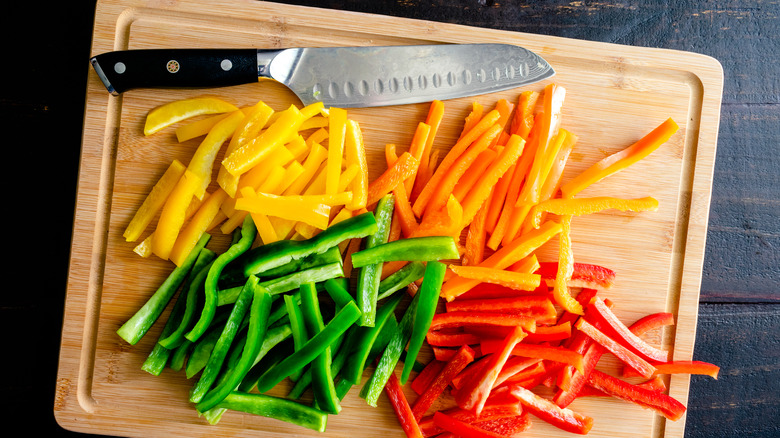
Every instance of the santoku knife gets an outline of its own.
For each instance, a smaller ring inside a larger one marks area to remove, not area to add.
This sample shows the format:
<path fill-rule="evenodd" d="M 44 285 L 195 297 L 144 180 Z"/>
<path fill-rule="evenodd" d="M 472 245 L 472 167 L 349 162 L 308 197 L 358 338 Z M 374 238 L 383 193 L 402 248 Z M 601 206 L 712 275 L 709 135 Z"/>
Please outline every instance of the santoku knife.
<path fill-rule="evenodd" d="M 109 92 L 116 95 L 135 88 L 204 88 L 239 85 L 265 79 L 275 80 L 285 85 L 298 96 L 304 105 L 322 101 L 327 106 L 348 108 L 408 104 L 483 94 L 515 88 L 546 79 L 554 75 L 554 69 L 538 54 L 514 44 L 460 44 L 269 49 L 152 49 L 115 51 L 94 56 L 90 62 Z"/>

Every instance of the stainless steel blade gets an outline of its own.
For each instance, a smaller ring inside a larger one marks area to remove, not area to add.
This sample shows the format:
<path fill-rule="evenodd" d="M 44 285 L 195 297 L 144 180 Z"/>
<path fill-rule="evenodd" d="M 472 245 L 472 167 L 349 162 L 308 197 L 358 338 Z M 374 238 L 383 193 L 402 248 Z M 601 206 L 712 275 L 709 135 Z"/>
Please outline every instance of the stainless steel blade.
<path fill-rule="evenodd" d="M 539 55 L 522 47 L 506 44 L 445 44 L 439 45 L 296 48 L 271 51 L 258 50 L 258 76 L 277 80 L 291 89 L 305 105 L 321 101 L 327 106 L 348 108 L 355 107 L 397 105 L 455 98 L 495 92 L 519 87 L 549 78 L 555 74 L 553 68 Z"/>

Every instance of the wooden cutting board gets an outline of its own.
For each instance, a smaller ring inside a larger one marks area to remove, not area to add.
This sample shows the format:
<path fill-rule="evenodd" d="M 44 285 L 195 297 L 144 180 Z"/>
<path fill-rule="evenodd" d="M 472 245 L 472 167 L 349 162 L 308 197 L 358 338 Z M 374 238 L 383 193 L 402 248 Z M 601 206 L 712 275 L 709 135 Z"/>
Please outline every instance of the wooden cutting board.
<path fill-rule="evenodd" d="M 97 5 L 92 52 L 96 54 L 117 49 L 181 47 L 277 47 L 486 42 L 518 43 L 543 55 L 558 72 L 552 80 L 568 89 L 562 126 L 580 137 L 564 178 L 570 177 L 608 154 L 624 148 L 671 116 L 682 127 L 667 144 L 638 164 L 588 189 L 582 196 L 656 197 L 661 208 L 655 213 L 629 214 L 604 213 L 574 219 L 573 230 L 575 260 L 604 265 L 617 271 L 617 283 L 606 295 L 616 303 L 616 312 L 627 324 L 651 312 L 668 311 L 676 314 L 677 324 L 653 340 L 672 350 L 677 361 L 692 357 L 723 81 L 721 65 L 713 58 L 691 53 L 624 46 L 339 11 L 297 7 L 246 0 L 182 0 L 178 1 L 100 0 Z M 114 332 L 143 303 L 172 268 L 170 263 L 138 257 L 121 235 L 135 210 L 173 158 L 187 162 L 198 140 L 176 144 L 172 129 L 147 138 L 141 133 L 146 112 L 170 100 L 210 93 L 244 107 L 262 100 L 278 110 L 298 101 L 285 88 L 269 82 L 211 90 L 137 90 L 112 98 L 90 70 L 71 261 L 54 412 L 59 423 L 69 430 L 124 436 L 317 436 L 304 428 L 231 411 L 214 427 L 198 416 L 187 400 L 191 382 L 168 369 L 155 378 L 140 368 L 160 328 L 157 324 L 139 344 L 129 347 Z M 576 400 L 571 408 L 595 418 L 592 437 L 682 437 L 685 421 L 669 422 L 649 411 L 616 400 L 591 398 Z M 350 117 L 360 122 L 367 143 L 372 177 L 384 169 L 383 147 L 392 142 L 404 151 L 418 122 L 424 119 L 428 104 L 349 110 Z M 379 437 L 404 436 L 385 398 L 376 409 L 368 407 L 353 388 L 340 415 L 331 416 L 325 436 Z M 445 150 L 452 144 L 474 99 L 489 108 L 501 96 L 515 102 L 517 90 L 446 102 L 446 120 L 434 147 Z M 670 394 L 687 404 L 689 378 L 673 377 L 669 382 Z M 536 420 L 528 437 L 569 435 Z M 616 361 L 606 359 L 604 370 L 616 371 Z M 540 91 L 547 82 L 528 87 Z"/>

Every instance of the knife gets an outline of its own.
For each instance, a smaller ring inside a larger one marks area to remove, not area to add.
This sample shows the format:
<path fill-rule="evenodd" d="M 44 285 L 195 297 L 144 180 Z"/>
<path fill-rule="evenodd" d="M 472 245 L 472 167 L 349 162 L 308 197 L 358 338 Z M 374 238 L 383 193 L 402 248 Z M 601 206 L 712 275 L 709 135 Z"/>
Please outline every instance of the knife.
<path fill-rule="evenodd" d="M 483 44 L 461 44 L 265 49 L 150 49 L 113 51 L 94 56 L 90 62 L 103 83 L 111 94 L 118 95 L 130 89 L 143 88 L 206 88 L 238 85 L 269 79 L 282 83 L 295 93 L 304 105 L 321 102 L 328 106 L 348 108 L 409 104 L 491 93 L 527 85 L 554 76 L 554 69 L 538 54 L 516 45 L 487 43 Z"/>

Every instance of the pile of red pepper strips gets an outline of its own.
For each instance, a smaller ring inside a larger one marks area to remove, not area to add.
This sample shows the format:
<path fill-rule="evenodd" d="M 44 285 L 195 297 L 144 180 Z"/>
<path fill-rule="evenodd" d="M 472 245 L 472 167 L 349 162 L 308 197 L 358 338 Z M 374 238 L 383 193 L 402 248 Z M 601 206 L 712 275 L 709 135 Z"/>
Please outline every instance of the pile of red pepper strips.
<path fill-rule="evenodd" d="M 507 437 L 530 428 L 530 414 L 570 433 L 587 434 L 594 420 L 567 407 L 579 396 L 610 396 L 653 410 L 673 421 L 682 417 L 686 407 L 667 395 L 660 375 L 675 373 L 717 375 L 718 367 L 708 363 L 670 361 L 668 354 L 642 339 L 645 332 L 674 323 L 672 314 L 658 312 L 627 326 L 611 311 L 612 303 L 599 295 L 615 282 L 615 273 L 606 267 L 573 262 L 568 234 L 573 216 L 616 208 L 626 211 L 652 210 L 656 204 L 615 198 L 553 204 L 554 200 L 572 201 L 575 193 L 651 153 L 673 133 L 669 124 L 642 150 L 635 145 L 602 161 L 562 188 L 563 167 L 577 137 L 559 127 L 563 89 L 552 84 L 544 90 L 542 109 L 537 109 L 538 92 L 522 92 L 515 114 L 513 105 L 502 99 L 487 115 L 476 102 L 458 141 L 439 164 L 430 147 L 443 116 L 443 104 L 435 100 L 425 123 L 420 123 L 409 152 L 397 156 L 394 144 L 386 147 L 387 171 L 368 185 L 367 202 L 373 209 L 345 220 L 308 239 L 276 242 L 250 249 L 258 234 L 248 214 L 227 251 L 219 255 L 206 248 L 207 233 L 144 307 L 117 332 L 130 343 L 137 343 L 180 287 L 182 291 L 143 369 L 158 375 L 170 359 L 171 368 L 181 369 L 187 357 L 187 377 L 202 373 L 189 399 L 214 424 L 225 410 L 233 409 L 277 418 L 322 432 L 328 415 L 340 412 L 340 400 L 371 371 L 359 394 L 373 407 L 384 391 L 407 436 Z M 616 356 L 625 366 L 623 378 L 641 377 L 646 380 L 638 385 L 595 369 L 606 352 Z M 539 262 L 533 252 L 557 235 L 561 238 L 561 255 L 558 261 Z M 295 383 L 287 398 L 263 396 L 287 377 Z M 318 294 L 324 290 L 335 305 L 332 317 L 325 319 Z M 395 315 L 406 287 L 412 299 L 399 322 Z M 416 359 L 426 344 L 432 349 L 434 358 L 424 366 Z M 205 291 L 200 320 L 192 321 L 199 289 Z M 556 390 L 551 400 L 530 390 L 540 385 Z M 299 401 L 308 387 L 314 389 L 312 408 Z M 409 383 L 416 397 L 408 401 L 403 389 L 414 371 L 419 372 Z M 226 278 L 242 281 L 231 288 L 215 286 Z M 198 368 L 196 347 L 209 339 Z M 450 409 L 431 411 L 443 401 L 455 402 Z M 331 249 L 350 243 L 345 257 Z M 348 281 L 352 270 L 358 270 L 354 289 Z M 217 316 L 218 306 L 228 304 L 231 310 Z M 559 221 L 546 218 L 548 214 L 561 216 Z M 459 236 L 467 230 L 465 247 Z"/>

